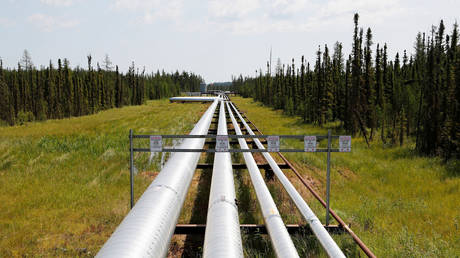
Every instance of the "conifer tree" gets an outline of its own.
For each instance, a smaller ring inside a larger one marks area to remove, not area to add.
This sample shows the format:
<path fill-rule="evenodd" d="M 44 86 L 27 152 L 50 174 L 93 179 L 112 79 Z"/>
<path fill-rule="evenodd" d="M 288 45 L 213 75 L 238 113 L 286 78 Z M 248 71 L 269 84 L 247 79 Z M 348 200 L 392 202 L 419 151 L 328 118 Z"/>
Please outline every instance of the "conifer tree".
<path fill-rule="evenodd" d="M 364 52 L 365 57 L 364 60 L 365 64 L 364 73 L 364 98 L 363 96 L 364 101 L 363 106 L 366 113 L 366 121 L 367 127 L 371 129 L 370 140 L 372 140 L 374 132 L 376 125 L 376 117 L 375 119 L 376 114 L 375 105 L 376 101 L 375 94 L 375 77 L 374 70 L 372 62 L 372 53 L 371 48 L 373 43 L 372 40 L 372 33 L 369 27 L 366 34 L 366 44 Z"/>
<path fill-rule="evenodd" d="M 64 59 L 64 66 L 63 71 L 64 75 L 63 96 L 62 102 L 64 109 L 63 107 L 63 112 L 65 117 L 70 117 L 73 113 L 74 98 L 73 89 L 74 89 L 72 77 L 72 72 L 69 66 L 69 61 L 66 59 Z"/>
<path fill-rule="evenodd" d="M 352 56 L 353 58 L 351 70 L 352 70 L 351 77 L 352 82 L 351 87 L 350 104 L 348 112 L 353 116 L 349 124 L 350 128 L 346 128 L 353 136 L 358 130 L 358 121 L 361 110 L 360 107 L 361 102 L 360 100 L 361 78 L 361 70 L 362 72 L 361 63 L 361 40 L 359 34 L 359 30 L 358 25 L 359 15 L 356 13 L 354 16 L 354 26 L 353 47 Z"/>
<path fill-rule="evenodd" d="M 1 58 L 0 61 L 0 120 L 2 120 L 6 122 L 11 125 L 15 124 L 14 123 L 14 114 L 13 105 L 11 105 L 11 97 L 10 93 L 9 88 L 5 81 L 4 82 L 3 65 Z"/>

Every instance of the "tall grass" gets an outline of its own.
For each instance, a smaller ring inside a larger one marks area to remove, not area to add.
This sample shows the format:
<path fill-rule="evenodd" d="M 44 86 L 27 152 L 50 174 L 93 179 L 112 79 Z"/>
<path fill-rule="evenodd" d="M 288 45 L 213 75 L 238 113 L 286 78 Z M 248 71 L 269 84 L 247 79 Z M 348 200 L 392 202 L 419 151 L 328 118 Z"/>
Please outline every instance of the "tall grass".
<path fill-rule="evenodd" d="M 331 185 L 331 206 L 352 228 L 377 256 L 386 257 L 460 257 L 460 179 L 455 171 L 459 169 L 457 161 L 446 165 L 439 158 L 421 157 L 412 152 L 413 145 L 409 144 L 402 147 L 383 147 L 377 140 L 368 148 L 362 137 L 353 137 L 352 142 L 352 153 L 332 153 Z M 326 135 L 328 127 L 332 128 L 335 135 L 345 133 L 337 129 L 337 124 L 329 124 L 322 128 L 302 123 L 301 118 L 284 116 L 281 111 L 268 108 L 249 99 L 234 97 L 232 99 L 260 129 L 264 134 L 289 134 Z M 325 185 L 326 155 L 318 153 L 287 153 L 287 158 L 294 162 L 305 178 L 313 183 L 315 188 L 325 196 Z M 324 223 L 324 210 L 300 184 L 292 173 L 286 172 L 312 208 Z M 343 249 L 349 250 L 349 255 L 354 256 L 358 255 L 348 240 L 336 238 Z M 283 144 L 302 148 L 302 142 L 287 141 Z M 279 193 L 275 196 L 283 196 Z"/>

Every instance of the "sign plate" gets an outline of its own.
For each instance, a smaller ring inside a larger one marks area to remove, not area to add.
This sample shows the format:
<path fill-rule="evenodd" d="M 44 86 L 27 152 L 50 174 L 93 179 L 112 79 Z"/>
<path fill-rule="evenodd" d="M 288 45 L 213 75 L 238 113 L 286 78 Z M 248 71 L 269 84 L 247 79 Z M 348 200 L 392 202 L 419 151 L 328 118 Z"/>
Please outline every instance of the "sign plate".
<path fill-rule="evenodd" d="M 351 136 L 339 136 L 339 148 L 340 152 L 350 152 L 351 150 Z"/>
<path fill-rule="evenodd" d="M 154 135 L 150 136 L 150 151 L 153 152 L 161 152 L 162 150 L 162 136 L 157 135 Z"/>
<path fill-rule="evenodd" d="M 280 146 L 280 141 L 279 136 L 268 136 L 267 139 L 267 148 L 268 152 L 279 152 Z"/>
<path fill-rule="evenodd" d="M 228 136 L 224 135 L 217 135 L 216 138 L 216 148 L 215 146 L 216 152 L 227 152 L 228 150 L 229 143 L 228 138 Z"/>
<path fill-rule="evenodd" d="M 317 141 L 316 136 L 304 136 L 304 151 L 307 152 L 316 152 Z"/>

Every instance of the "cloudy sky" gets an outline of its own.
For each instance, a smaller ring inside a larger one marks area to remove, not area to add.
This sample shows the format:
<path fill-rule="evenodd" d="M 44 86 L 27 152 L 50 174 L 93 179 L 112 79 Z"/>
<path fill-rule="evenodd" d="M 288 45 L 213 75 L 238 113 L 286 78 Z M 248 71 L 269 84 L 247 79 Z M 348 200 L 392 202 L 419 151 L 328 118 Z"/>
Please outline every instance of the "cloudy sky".
<path fill-rule="evenodd" d="M 232 75 L 253 75 L 258 68 L 264 68 L 272 46 L 274 61 L 278 58 L 287 63 L 293 56 L 298 62 L 302 54 L 311 62 L 319 45 L 333 45 L 335 41 L 343 42 L 346 53 L 350 50 L 353 27 L 353 13 L 360 13 L 360 26 L 372 28 L 375 43 L 388 42 L 391 56 L 405 49 L 412 53 L 414 39 L 418 31 L 429 31 L 432 24 L 438 25 L 441 18 L 445 20 L 449 34 L 455 21 L 460 21 L 460 0 L 275 0 L 218 0 L 208 1 L 186 0 L 0 0 L 0 56 L 7 67 L 15 66 L 25 49 L 29 51 L 36 66 L 46 65 L 51 58 L 55 64 L 57 59 L 67 57 L 73 66 L 86 66 L 86 55 L 91 54 L 96 61 L 101 61 L 106 53 L 124 72 L 133 60 L 138 67 L 144 67 L 151 72 L 161 68 L 166 71 L 185 70 L 201 74 L 207 82 L 230 80 Z"/>

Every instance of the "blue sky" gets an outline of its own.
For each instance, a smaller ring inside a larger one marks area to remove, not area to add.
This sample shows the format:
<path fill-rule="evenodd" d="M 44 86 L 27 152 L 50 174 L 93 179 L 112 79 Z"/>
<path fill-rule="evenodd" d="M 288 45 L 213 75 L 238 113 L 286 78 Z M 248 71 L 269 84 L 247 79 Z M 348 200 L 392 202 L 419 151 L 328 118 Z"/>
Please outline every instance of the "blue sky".
<path fill-rule="evenodd" d="M 272 46 L 274 63 L 279 57 L 283 63 L 289 62 L 293 56 L 298 63 L 302 54 L 312 63 L 319 45 L 328 44 L 331 48 L 335 41 L 343 42 L 347 55 L 351 46 L 354 12 L 360 12 L 360 26 L 373 29 L 374 44 L 387 42 L 392 56 L 397 52 L 406 49 L 411 53 L 417 31 L 429 31 L 432 24 L 436 25 L 444 18 L 449 34 L 455 21 L 460 21 L 460 0 L 417 1 L 413 0 L 333 0 L 326 1 L 314 0 L 215 0 L 211 1 L 183 0 L 0 0 L 0 55 L 6 67 L 16 66 L 25 48 L 29 51 L 36 66 L 47 65 L 52 58 L 54 64 L 58 58 L 68 58 L 72 66 L 86 66 L 86 56 L 91 53 L 93 60 L 101 62 L 106 54 L 125 72 L 133 60 L 137 67 L 145 67 L 149 71 L 160 69 L 167 71 L 184 70 L 201 74 L 207 82 L 230 80 L 232 75 L 253 75 L 258 68 L 264 69 Z"/>

